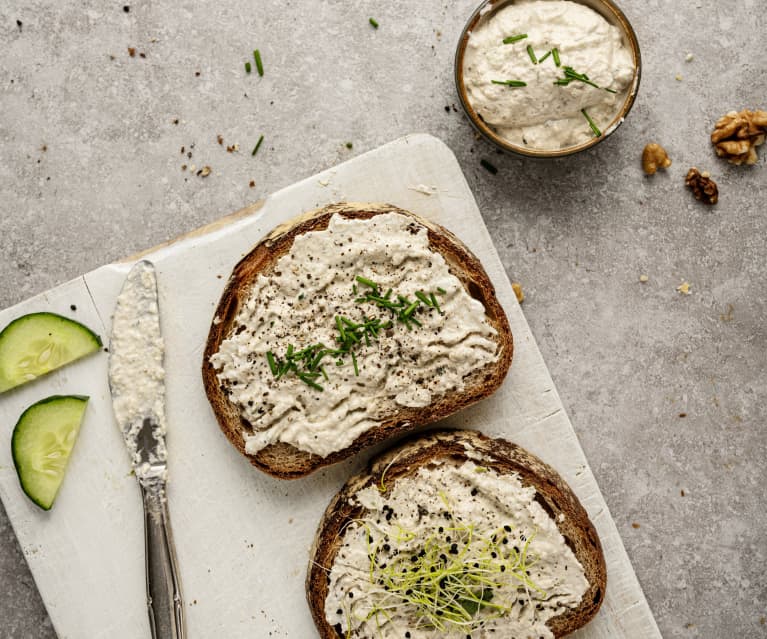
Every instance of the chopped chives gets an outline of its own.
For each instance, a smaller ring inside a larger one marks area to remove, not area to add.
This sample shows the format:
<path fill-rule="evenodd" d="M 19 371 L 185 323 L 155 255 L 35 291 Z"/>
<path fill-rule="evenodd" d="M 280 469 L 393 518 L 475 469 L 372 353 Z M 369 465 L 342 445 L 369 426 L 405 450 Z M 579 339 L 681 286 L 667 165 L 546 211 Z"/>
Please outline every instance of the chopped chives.
<path fill-rule="evenodd" d="M 526 34 L 517 34 L 519 35 L 515 35 L 504 38 L 503 41 L 504 44 L 512 44 L 523 39 L 527 38 L 529 36 Z"/>
<path fill-rule="evenodd" d="M 250 62 L 245 62 L 245 70 L 247 74 L 250 74 L 252 69 L 251 64 Z"/>
<path fill-rule="evenodd" d="M 362 276 L 356 276 L 356 281 L 374 290 L 378 290 L 378 285 L 371 280 Z"/>
<path fill-rule="evenodd" d="M 432 304 L 432 305 L 437 311 L 441 313 L 441 309 L 434 294 L 435 293 L 430 293 L 430 297 Z"/>
<path fill-rule="evenodd" d="M 446 290 L 441 287 L 437 287 L 437 292 L 440 294 L 444 295 L 448 292 Z"/>
<path fill-rule="evenodd" d="M 255 49 L 253 52 L 254 59 L 259 76 L 264 76 L 264 71 L 262 61 L 259 49 Z"/>
<path fill-rule="evenodd" d="M 604 88 L 605 91 L 615 94 L 617 93 L 617 91 L 610 88 Z"/>
<path fill-rule="evenodd" d="M 526 82 L 518 80 L 491 80 L 492 84 L 505 85 L 511 87 L 521 87 L 528 86 Z"/>
<path fill-rule="evenodd" d="M 355 376 L 359 376 L 359 371 L 356 356 L 354 352 L 355 351 L 351 351 L 351 355 L 355 374 Z"/>
<path fill-rule="evenodd" d="M 572 80 L 577 80 L 581 82 L 585 83 L 596 88 L 600 88 L 599 86 L 589 79 L 587 75 L 576 72 L 572 67 L 566 66 L 564 68 L 565 77 Z"/>
<path fill-rule="evenodd" d="M 526 49 L 529 56 L 533 64 L 538 64 L 538 61 L 534 52 L 532 45 L 528 45 Z"/>
<path fill-rule="evenodd" d="M 539 64 L 546 60 L 552 53 L 553 50 L 549 50 L 545 55 L 540 58 L 539 58 L 538 62 Z"/>
<path fill-rule="evenodd" d="M 592 119 L 588 114 L 585 109 L 581 109 L 581 112 L 584 116 L 588 122 L 590 127 L 594 133 L 596 137 L 601 137 L 602 133 Z"/>
<path fill-rule="evenodd" d="M 415 296 L 423 303 L 428 306 L 432 305 L 430 300 L 429 299 L 424 293 L 420 291 L 416 291 Z"/>
<path fill-rule="evenodd" d="M 278 368 L 276 363 L 272 352 L 268 351 L 266 355 L 269 366 L 273 376 L 276 376 L 278 372 Z"/>
<path fill-rule="evenodd" d="M 489 172 L 494 175 L 498 173 L 498 169 L 491 163 L 485 159 L 481 159 L 480 162 L 481 166 L 487 170 Z"/>
<path fill-rule="evenodd" d="M 559 53 L 558 48 L 553 48 L 552 51 L 552 55 L 556 66 L 559 67 L 561 66 L 560 56 Z"/>
<path fill-rule="evenodd" d="M 264 137 L 265 136 L 261 135 L 254 148 L 251 155 L 254 156 L 256 155 L 263 141 Z"/>
<path fill-rule="evenodd" d="M 369 23 L 376 29 L 378 29 L 379 25 L 379 24 L 373 17 L 369 18 Z"/>

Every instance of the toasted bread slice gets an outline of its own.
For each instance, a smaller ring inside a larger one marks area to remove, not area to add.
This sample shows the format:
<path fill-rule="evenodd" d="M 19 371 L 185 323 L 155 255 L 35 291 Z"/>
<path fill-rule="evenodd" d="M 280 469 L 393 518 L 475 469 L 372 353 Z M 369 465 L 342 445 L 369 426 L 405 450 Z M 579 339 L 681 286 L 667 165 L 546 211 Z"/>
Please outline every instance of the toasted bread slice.
<path fill-rule="evenodd" d="M 393 512 L 385 507 L 365 508 L 357 494 L 365 489 L 381 492 L 383 499 L 391 495 L 399 481 L 409 478 L 424 482 L 419 470 L 448 464 L 458 467 L 470 460 L 483 472 L 492 471 L 502 477 L 514 475 L 521 485 L 535 489 L 534 500 L 556 524 L 557 529 L 581 566 L 588 585 L 578 604 L 546 620 L 545 626 L 555 638 L 562 637 L 585 625 L 597 614 L 606 592 L 606 566 L 599 538 L 583 507 L 567 484 L 552 468 L 527 451 L 503 439 L 491 439 L 475 431 L 463 430 L 437 430 L 414 436 L 371 461 L 366 471 L 348 480 L 326 509 L 313 544 L 306 581 L 306 593 L 312 616 L 322 639 L 342 639 L 347 636 L 367 638 L 368 634 L 348 630 L 339 623 L 343 619 L 351 620 L 344 603 L 360 601 L 361 592 L 347 576 L 343 582 L 346 596 L 340 603 L 330 602 L 331 612 L 325 609 L 331 586 L 331 571 L 343 547 L 345 558 L 342 571 L 349 565 L 349 545 L 344 537 L 355 523 L 371 521 L 367 534 L 369 554 L 374 543 L 370 533 L 381 528 L 371 522 L 387 525 Z M 401 565 L 417 567 L 417 544 L 404 551 L 395 551 L 402 563 L 392 569 L 397 577 Z M 459 525 L 471 526 L 471 534 L 480 535 L 481 518 L 476 522 L 445 522 L 445 530 L 453 535 L 453 542 L 459 533 L 454 532 Z M 435 630 L 414 636 L 470 636 L 473 629 L 468 627 L 461 630 L 451 627 L 442 632 Z M 495 634 L 489 636 L 528 636 L 529 630 L 514 626 L 515 632 L 496 626 Z M 380 582 L 379 565 L 374 558 L 369 574 L 363 570 L 361 580 Z M 387 615 L 391 613 L 392 585 L 380 586 L 378 592 L 387 599 Z M 398 625 L 396 637 L 415 628 Z M 429 528 L 431 541 L 444 531 Z M 418 501 L 418 521 L 421 517 L 420 497 L 415 495 L 413 501 Z M 396 518 L 398 534 L 405 535 L 410 531 L 401 528 Z M 419 494 L 428 489 L 420 482 Z M 449 497 L 439 493 L 447 505 Z M 499 547 L 505 550 L 511 547 L 510 543 Z M 499 596 L 491 598 L 493 603 L 500 601 Z M 338 613 L 332 623 L 327 618 Z M 378 636 L 374 626 L 372 639 Z"/>
<path fill-rule="evenodd" d="M 477 258 L 448 230 L 408 212 L 390 205 L 346 203 L 328 206 L 308 213 L 276 229 L 236 265 L 216 310 L 203 357 L 202 374 L 206 392 L 220 427 L 233 445 L 261 470 L 276 477 L 287 479 L 302 477 L 321 467 L 338 462 L 367 447 L 443 418 L 490 395 L 500 386 L 508 371 L 512 359 L 513 341 L 507 318 L 495 294 L 494 287 Z M 230 401 L 211 361 L 223 342 L 237 329 L 236 318 L 259 275 L 269 276 L 280 257 L 288 253 L 296 237 L 311 231 L 321 231 L 327 228 L 333 216 L 368 219 L 386 213 L 405 215 L 428 230 L 429 249 L 443 256 L 451 273 L 458 278 L 469 295 L 483 304 L 487 322 L 495 329 L 496 355 L 491 365 L 475 369 L 463 378 L 463 390 L 438 396 L 426 407 L 397 407 L 396 411 L 376 419 L 376 425 L 361 434 L 347 447 L 324 456 L 311 453 L 281 441 L 270 444 L 253 455 L 246 453 L 244 434 L 253 432 L 253 426 L 242 417 L 237 405 Z"/>

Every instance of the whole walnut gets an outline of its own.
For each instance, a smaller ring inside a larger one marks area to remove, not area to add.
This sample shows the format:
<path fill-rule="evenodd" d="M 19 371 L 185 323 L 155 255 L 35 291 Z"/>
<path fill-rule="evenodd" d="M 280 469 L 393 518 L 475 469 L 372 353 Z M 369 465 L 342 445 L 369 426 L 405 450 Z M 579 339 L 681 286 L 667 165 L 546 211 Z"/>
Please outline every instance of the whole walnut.
<path fill-rule="evenodd" d="M 754 111 L 745 109 L 739 112 L 732 111 L 723 116 L 716 122 L 714 130 L 711 134 L 711 140 L 719 157 L 724 157 L 731 163 L 736 165 L 747 164 L 751 165 L 756 163 L 758 159 L 756 147 L 764 143 L 767 135 L 767 111 L 760 110 Z"/>

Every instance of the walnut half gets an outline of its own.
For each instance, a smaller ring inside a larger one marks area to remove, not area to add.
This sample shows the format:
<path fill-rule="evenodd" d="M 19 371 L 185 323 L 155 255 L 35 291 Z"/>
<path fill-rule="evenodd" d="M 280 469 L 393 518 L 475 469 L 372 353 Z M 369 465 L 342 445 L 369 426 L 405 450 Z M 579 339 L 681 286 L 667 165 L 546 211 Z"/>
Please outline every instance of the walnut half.
<path fill-rule="evenodd" d="M 701 173 L 694 167 L 689 170 L 685 179 L 685 184 L 692 189 L 696 199 L 712 205 L 717 203 L 718 198 L 718 189 L 716 183 L 710 178 L 710 174 L 706 172 Z"/>
<path fill-rule="evenodd" d="M 711 134 L 711 140 L 719 157 L 724 157 L 731 163 L 736 165 L 747 164 L 752 165 L 756 163 L 758 158 L 756 147 L 764 143 L 767 132 L 767 110 L 752 111 L 745 109 L 739 112 L 732 111 L 723 116 L 716 122 L 714 130 Z"/>
<path fill-rule="evenodd" d="M 667 153 L 663 147 L 656 143 L 649 143 L 644 148 L 642 156 L 642 164 L 645 174 L 650 175 L 655 174 L 658 169 L 664 169 L 669 167 L 672 163 Z"/>

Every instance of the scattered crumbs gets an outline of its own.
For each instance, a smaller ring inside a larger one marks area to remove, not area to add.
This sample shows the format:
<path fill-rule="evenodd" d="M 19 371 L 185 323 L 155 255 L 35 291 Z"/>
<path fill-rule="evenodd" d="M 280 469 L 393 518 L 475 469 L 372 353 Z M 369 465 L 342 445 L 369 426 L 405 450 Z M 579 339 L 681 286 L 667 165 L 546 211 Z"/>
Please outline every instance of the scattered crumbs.
<path fill-rule="evenodd" d="M 220 274 L 219 273 L 216 277 L 218 278 L 216 279 L 222 279 L 223 276 Z"/>
<path fill-rule="evenodd" d="M 639 529 L 640 528 L 640 524 L 637 522 L 632 522 L 631 526 L 635 529 Z"/>
<path fill-rule="evenodd" d="M 446 113 L 450 113 L 450 106 L 448 105 L 447 104 L 444 108 L 444 109 Z"/>
<path fill-rule="evenodd" d="M 353 147 L 353 143 L 351 142 L 346 142 L 345 147 L 346 145 L 346 148 L 351 150 Z"/>
<path fill-rule="evenodd" d="M 330 184 L 330 180 L 326 180 L 318 180 L 318 184 L 321 186 L 326 187 Z"/>
<path fill-rule="evenodd" d="M 228 153 L 232 153 L 238 151 L 239 151 L 239 145 L 240 144 L 236 143 L 235 144 L 226 146 L 226 150 Z"/>
<path fill-rule="evenodd" d="M 188 165 L 184 164 L 180 166 L 182 171 L 186 171 L 187 170 L 187 166 Z"/>
<path fill-rule="evenodd" d="M 291 518 L 289 518 L 288 523 L 291 524 L 292 524 L 294 520 L 291 516 Z"/>
<path fill-rule="evenodd" d="M 199 71 L 195 71 L 195 77 L 199 77 L 201 74 L 201 72 Z"/>
<path fill-rule="evenodd" d="M 197 175 L 204 178 L 210 175 L 211 171 L 212 170 L 210 166 L 206 165 L 205 164 L 197 173 Z"/>
<path fill-rule="evenodd" d="M 139 57 L 140 57 L 145 59 L 146 58 L 146 54 L 144 52 L 140 52 L 142 53 L 139 53 Z"/>
<path fill-rule="evenodd" d="M 186 152 L 186 148 L 185 146 L 181 146 L 180 151 L 181 154 L 184 154 Z"/>
<path fill-rule="evenodd" d="M 687 62 L 689 62 L 693 61 L 694 57 L 692 53 L 688 53 L 685 58 L 686 63 Z"/>
<path fill-rule="evenodd" d="M 371 17 L 369 20 L 370 25 L 375 29 L 377 29 L 379 28 L 379 24 L 375 19 Z"/>
<path fill-rule="evenodd" d="M 196 170 L 196 166 L 195 164 L 191 164 L 189 167 L 190 172 L 194 173 Z"/>
<path fill-rule="evenodd" d="M 71 304 L 70 306 L 70 310 L 72 311 L 76 311 L 77 310 L 77 306 L 75 304 Z"/>
<path fill-rule="evenodd" d="M 511 285 L 517 300 L 520 304 L 524 301 L 525 297 L 521 284 L 518 282 L 512 282 Z"/>
<path fill-rule="evenodd" d="M 676 80 L 681 82 L 683 78 L 681 74 L 677 74 L 675 77 Z"/>
<path fill-rule="evenodd" d="M 178 125 L 179 122 L 179 118 L 174 118 L 176 119 L 172 120 L 172 124 L 177 125 Z"/>
<path fill-rule="evenodd" d="M 23 23 L 21 20 L 17 19 L 16 22 L 16 24 L 20 32 L 21 32 L 23 27 Z"/>
<path fill-rule="evenodd" d="M 218 135 L 217 136 L 217 141 L 219 145 L 223 145 L 223 138 L 220 134 Z"/>
<path fill-rule="evenodd" d="M 685 490 L 683 489 L 680 490 L 680 495 L 681 497 L 685 497 Z"/>
<path fill-rule="evenodd" d="M 135 57 L 136 53 L 136 49 L 133 47 L 128 47 L 128 53 L 130 57 Z"/>
<path fill-rule="evenodd" d="M 685 624 L 685 628 L 690 629 L 694 628 L 696 624 L 689 622 Z"/>
<path fill-rule="evenodd" d="M 641 274 L 639 277 L 639 282 L 644 283 L 648 282 L 649 281 L 649 277 L 645 274 Z"/>
<path fill-rule="evenodd" d="M 425 195 L 430 196 L 436 193 L 438 189 L 434 186 L 431 186 L 423 184 L 417 184 L 419 185 L 409 186 L 408 189 L 414 191 L 421 193 Z"/>
<path fill-rule="evenodd" d="M 102 350 L 106 353 L 109 353 L 109 349 L 106 347 Z"/>
<path fill-rule="evenodd" d="M 48 148 L 46 144 L 43 144 L 40 149 L 42 153 L 43 152 L 47 152 Z"/>
<path fill-rule="evenodd" d="M 442 33 L 440 30 L 436 30 L 435 33 L 437 39 L 441 39 Z"/>
<path fill-rule="evenodd" d="M 498 173 L 498 169 L 490 162 L 485 159 L 481 159 L 480 162 L 481 166 L 487 170 L 489 172 L 494 175 Z"/>
<path fill-rule="evenodd" d="M 680 412 L 678 416 L 680 417 L 678 418 L 683 418 L 687 417 L 687 413 L 685 412 Z"/>
<path fill-rule="evenodd" d="M 129 13 L 130 11 L 130 7 L 129 5 L 125 5 L 123 6 L 123 10 L 125 13 Z"/>
<path fill-rule="evenodd" d="M 116 56 L 112 54 L 108 54 L 110 55 L 108 56 L 110 60 L 114 61 L 116 58 Z"/>
<path fill-rule="evenodd" d="M 720 315 L 720 320 L 724 322 L 731 322 L 734 318 L 734 307 L 731 303 L 727 303 L 726 312 Z"/>
<path fill-rule="evenodd" d="M 761 616 L 759 619 L 759 621 L 760 625 L 764 625 L 767 623 L 767 619 L 765 616 Z"/>
<path fill-rule="evenodd" d="M 691 293 L 690 289 L 692 285 L 685 281 L 683 283 L 676 287 L 676 290 L 680 293 L 686 295 L 690 295 Z"/>
<path fill-rule="evenodd" d="M 249 185 L 250 188 L 254 188 L 255 186 L 255 182 L 254 180 L 250 180 Z"/>

